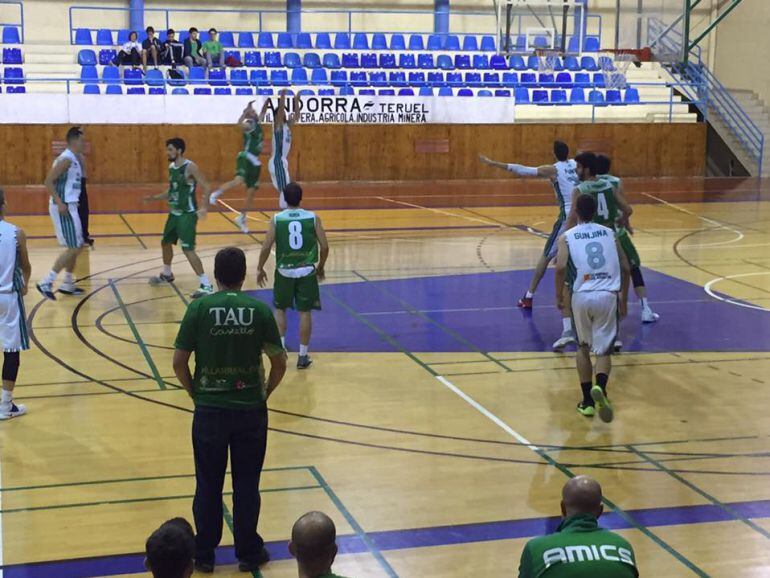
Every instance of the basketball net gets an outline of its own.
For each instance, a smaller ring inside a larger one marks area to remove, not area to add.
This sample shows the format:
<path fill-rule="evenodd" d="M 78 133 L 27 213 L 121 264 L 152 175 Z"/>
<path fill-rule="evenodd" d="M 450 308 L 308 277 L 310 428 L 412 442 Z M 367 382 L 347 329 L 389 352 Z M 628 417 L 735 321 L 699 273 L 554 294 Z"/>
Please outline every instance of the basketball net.
<path fill-rule="evenodd" d="M 604 79 L 606 88 L 619 90 L 627 87 L 627 72 L 631 65 L 639 60 L 637 51 L 613 50 L 601 50 L 599 53 L 600 57 L 599 62 Z"/>
<path fill-rule="evenodd" d="M 561 55 L 560 49 L 544 49 L 536 49 L 535 52 L 539 62 L 538 71 L 542 73 L 548 73 L 553 74 L 555 71 L 556 65 Z"/>

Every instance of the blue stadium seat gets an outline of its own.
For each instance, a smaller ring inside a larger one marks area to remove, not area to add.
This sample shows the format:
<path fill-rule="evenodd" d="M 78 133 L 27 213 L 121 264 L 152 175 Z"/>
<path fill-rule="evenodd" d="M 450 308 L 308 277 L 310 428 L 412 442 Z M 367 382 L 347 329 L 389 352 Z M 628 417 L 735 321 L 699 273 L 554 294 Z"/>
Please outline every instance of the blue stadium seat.
<path fill-rule="evenodd" d="M 148 94 L 151 95 L 161 95 L 166 94 L 166 90 L 164 85 L 164 87 L 152 87 L 148 88 Z"/>
<path fill-rule="evenodd" d="M 224 31 L 219 33 L 219 41 L 224 48 L 234 48 L 235 46 L 234 34 L 230 31 Z"/>
<path fill-rule="evenodd" d="M 501 86 L 500 73 L 490 73 L 488 72 L 483 74 L 483 85 L 489 87 L 496 88 Z"/>
<path fill-rule="evenodd" d="M 389 85 L 396 87 L 405 87 L 407 84 L 406 72 L 389 72 Z"/>
<path fill-rule="evenodd" d="M 562 88 L 572 88 L 572 75 L 568 72 L 557 72 L 555 79 L 555 83 L 557 87 Z"/>
<path fill-rule="evenodd" d="M 330 49 L 332 48 L 330 36 L 328 33 L 319 33 L 316 35 L 315 46 L 316 49 Z"/>
<path fill-rule="evenodd" d="M 503 55 L 495 54 L 490 58 L 489 65 L 491 69 L 496 70 L 508 70 L 508 63 Z"/>
<path fill-rule="evenodd" d="M 115 44 L 113 38 L 112 31 L 108 29 L 98 29 L 96 39 L 96 44 L 102 46 L 114 46 Z"/>
<path fill-rule="evenodd" d="M 371 47 L 374 50 L 387 50 L 388 48 L 387 40 L 384 34 L 380 33 L 375 33 L 372 38 L 372 42 Z"/>
<path fill-rule="evenodd" d="M 341 65 L 339 57 L 336 53 L 329 53 L 324 55 L 323 60 L 323 67 L 330 69 L 337 69 L 341 68 Z"/>
<path fill-rule="evenodd" d="M 318 85 L 324 85 L 329 84 L 328 74 L 326 69 L 322 68 L 316 68 L 312 70 L 311 77 L 311 84 Z"/>
<path fill-rule="evenodd" d="M 579 38 L 576 36 L 571 36 L 568 40 L 567 47 L 567 51 L 571 53 L 579 53 L 580 51 L 579 42 Z"/>
<path fill-rule="evenodd" d="M 470 55 L 456 54 L 454 61 L 455 67 L 458 69 L 471 69 L 471 60 Z"/>
<path fill-rule="evenodd" d="M 267 71 L 263 69 L 256 70 L 252 70 L 249 76 L 250 84 L 253 86 L 264 86 L 268 84 L 268 80 Z"/>
<path fill-rule="evenodd" d="M 249 86 L 248 74 L 247 70 L 243 69 L 232 69 L 230 72 L 230 83 L 234 86 Z"/>
<path fill-rule="evenodd" d="M 386 89 L 379 89 L 378 91 L 378 95 L 383 96 L 395 96 L 396 93 L 394 89 L 390 89 L 384 88 Z"/>
<path fill-rule="evenodd" d="M 524 52 L 527 50 L 526 41 L 526 36 L 520 35 L 515 38 L 514 50 L 518 52 Z"/>
<path fill-rule="evenodd" d="M 496 43 L 494 36 L 486 35 L 482 37 L 481 41 L 480 50 L 488 52 L 496 52 L 497 48 Z"/>
<path fill-rule="evenodd" d="M 318 90 L 318 95 L 321 96 L 332 96 L 335 94 L 335 90 L 332 88 L 322 88 Z"/>
<path fill-rule="evenodd" d="M 518 77 L 517 73 L 513 72 L 503 72 L 502 82 L 503 86 L 510 88 L 515 88 L 518 84 Z"/>
<path fill-rule="evenodd" d="M 482 84 L 481 73 L 471 72 L 467 72 L 465 75 L 465 85 L 472 87 L 480 87 Z"/>
<path fill-rule="evenodd" d="M 417 64 L 420 69 L 432 69 L 436 68 L 433 55 L 429 53 L 420 53 L 418 55 Z"/>
<path fill-rule="evenodd" d="M 527 88 L 531 88 L 537 86 L 537 78 L 535 73 L 527 72 L 523 72 L 520 76 L 520 81 L 521 85 Z"/>
<path fill-rule="evenodd" d="M 498 89 L 494 92 L 495 97 L 501 97 L 510 98 L 511 96 L 511 91 L 507 89 Z"/>
<path fill-rule="evenodd" d="M 607 90 L 606 95 L 606 100 L 607 104 L 623 104 L 620 91 L 612 89 L 613 90 Z"/>
<path fill-rule="evenodd" d="M 373 96 L 377 94 L 375 89 L 361 89 L 357 92 L 361 96 Z M 348 87 L 344 87 L 340 92 L 340 94 L 345 94 L 345 95 L 349 94 L 351 95 L 356 93 L 352 88 Z M 351 89 L 348 94 L 347 89 Z"/>
<path fill-rule="evenodd" d="M 2 44 L 21 44 L 21 42 L 18 28 L 14 26 L 7 26 L 3 28 L 2 37 Z"/>
<path fill-rule="evenodd" d="M 385 72 L 369 72 L 369 81 L 370 85 L 376 87 L 380 87 L 387 86 L 387 77 Z"/>
<path fill-rule="evenodd" d="M 227 84 L 226 72 L 224 68 L 209 68 L 209 74 L 208 78 L 210 86 L 226 86 Z"/>
<path fill-rule="evenodd" d="M 406 46 L 405 39 L 403 34 L 392 34 L 390 41 L 390 49 L 394 51 L 406 51 Z"/>
<path fill-rule="evenodd" d="M 257 44 L 258 48 L 274 48 L 273 34 L 266 32 L 260 32 L 258 35 Z"/>
<path fill-rule="evenodd" d="M 437 67 L 442 70 L 454 70 L 455 68 L 452 58 L 448 55 L 443 54 L 438 56 L 436 63 Z"/>
<path fill-rule="evenodd" d="M 264 63 L 266 67 L 275 68 L 282 66 L 281 57 L 281 53 L 276 51 L 273 51 L 264 53 Z"/>
<path fill-rule="evenodd" d="M 106 66 L 114 62 L 117 56 L 117 51 L 114 49 L 103 49 L 99 51 L 99 56 L 98 60 L 100 65 Z"/>
<path fill-rule="evenodd" d="M 273 96 L 274 92 L 272 88 L 262 87 L 264 88 L 258 88 L 255 93 L 259 96 Z"/>
<path fill-rule="evenodd" d="M 335 35 L 334 48 L 339 50 L 342 49 L 350 49 L 351 47 L 350 36 L 346 33 L 340 32 Z"/>
<path fill-rule="evenodd" d="M 472 90 L 468 88 L 463 88 L 458 91 L 457 96 L 462 97 L 470 97 L 474 96 L 474 94 Z"/>
<path fill-rule="evenodd" d="M 249 32 L 240 32 L 238 35 L 238 42 L 237 46 L 240 48 L 255 48 L 253 33 Z"/>
<path fill-rule="evenodd" d="M 485 89 L 483 89 L 478 91 L 477 96 L 480 97 L 492 97 L 493 95 L 492 91 Z"/>
<path fill-rule="evenodd" d="M 298 93 L 299 96 L 314 96 L 315 94 L 314 90 L 310 89 L 301 89 Z"/>
<path fill-rule="evenodd" d="M 90 94 L 92 95 L 97 94 L 95 95 L 101 94 L 100 88 L 98 84 L 88 84 L 84 86 L 83 94 Z"/>
<path fill-rule="evenodd" d="M 205 69 L 202 67 L 192 67 L 189 71 L 188 81 L 192 84 L 205 84 L 206 78 Z"/>
<path fill-rule="evenodd" d="M 285 49 L 289 48 L 293 48 L 293 39 L 291 34 L 287 32 L 283 32 L 278 34 L 277 40 L 276 47 Z"/>
<path fill-rule="evenodd" d="M 571 90 L 570 95 L 570 103 L 575 104 L 583 104 L 586 102 L 585 97 L 584 89 L 580 87 L 576 87 Z"/>
<path fill-rule="evenodd" d="M 427 82 L 431 86 L 435 87 L 439 87 L 445 85 L 444 72 L 428 72 Z"/>
<path fill-rule="evenodd" d="M 281 69 L 279 70 L 271 70 L 270 75 L 270 83 L 274 86 L 289 86 L 290 84 L 288 76 L 288 71 Z"/>
<path fill-rule="evenodd" d="M 593 104 L 604 104 L 605 101 L 603 93 L 595 89 L 590 91 L 589 96 L 589 102 Z"/>
<path fill-rule="evenodd" d="M 195 95 L 212 95 L 212 89 L 207 87 L 196 87 L 198 88 L 194 88 L 193 93 Z"/>
<path fill-rule="evenodd" d="M 366 87 L 369 83 L 367 73 L 363 71 L 354 71 L 350 73 L 350 85 L 356 87 Z"/>
<path fill-rule="evenodd" d="M 578 60 L 575 56 L 565 56 L 564 61 L 564 66 L 568 71 L 577 72 L 581 70 L 580 64 Z"/>
<path fill-rule="evenodd" d="M 378 62 L 377 55 L 373 53 L 366 53 L 361 55 L 361 68 L 367 68 L 371 69 L 374 68 L 378 68 Z"/>
<path fill-rule="evenodd" d="M 407 88 L 400 88 L 398 92 L 398 96 L 415 96 L 415 94 L 413 88 L 405 87 Z"/>
<path fill-rule="evenodd" d="M 427 46 L 427 50 L 432 51 L 438 51 L 443 49 L 443 44 L 441 36 L 436 34 L 432 34 L 428 36 Z"/>
<path fill-rule="evenodd" d="M 596 87 L 601 88 L 605 88 L 605 77 L 603 73 L 598 72 L 593 74 L 593 85 Z"/>
<path fill-rule="evenodd" d="M 517 71 L 523 71 L 528 69 L 521 55 L 512 55 L 509 60 L 510 68 Z"/>
<path fill-rule="evenodd" d="M 369 50 L 369 43 L 367 35 L 364 33 L 356 33 L 353 38 L 353 49 L 360 50 Z"/>
<path fill-rule="evenodd" d="M 169 78 L 166 83 L 171 86 L 185 86 L 187 83 L 187 78 L 184 71 L 181 68 L 176 70 L 181 74 L 181 78 L 175 79 Z"/>
<path fill-rule="evenodd" d="M 225 59 L 225 63 L 229 58 L 233 58 L 239 62 L 243 62 L 241 55 L 241 52 L 236 50 L 226 50 L 224 51 Z"/>
<path fill-rule="evenodd" d="M 103 69 L 102 74 L 102 81 L 106 84 L 121 84 L 120 69 L 116 67 L 108 66 Z"/>
<path fill-rule="evenodd" d="M 75 30 L 75 45 L 91 45 L 93 44 L 91 35 L 91 31 L 88 29 L 80 28 Z"/>
<path fill-rule="evenodd" d="M 346 85 L 340 88 L 339 94 L 343 96 L 350 96 L 355 95 L 355 90 L 351 87 Z M 375 94 L 375 91 L 371 90 L 372 91 L 367 91 L 366 89 L 362 89 L 359 94 Z"/>
<path fill-rule="evenodd" d="M 395 54 L 391 53 L 383 53 L 379 55 L 379 67 L 385 69 L 392 69 L 396 68 L 396 59 Z"/>
<path fill-rule="evenodd" d="M 461 49 L 459 36 L 451 34 L 446 36 L 444 44 L 444 50 L 451 51 L 460 51 Z"/>
<path fill-rule="evenodd" d="M 550 99 L 551 104 L 567 104 L 567 95 L 565 90 L 561 89 L 551 90 Z"/>
<path fill-rule="evenodd" d="M 555 57 L 553 60 L 553 68 L 555 72 L 563 71 L 565 68 L 562 59 L 559 57 Z"/>
<path fill-rule="evenodd" d="M 143 41 L 147 39 L 147 35 L 146 30 L 139 30 L 138 33 L 138 39 L 137 39 L 140 44 L 144 42 Z"/>
<path fill-rule="evenodd" d="M 123 71 L 123 80 L 124 84 L 129 85 L 139 85 L 143 84 L 143 77 L 141 71 L 137 69 L 125 68 Z"/>
<path fill-rule="evenodd" d="M 625 103 L 640 103 L 640 97 L 638 89 L 634 88 L 627 88 L 625 92 L 624 99 Z"/>
<path fill-rule="evenodd" d="M 426 86 L 426 80 L 424 72 L 409 72 L 409 85 L 416 87 L 421 87 Z"/>
<path fill-rule="evenodd" d="M 356 53 L 343 53 L 342 58 L 342 67 L 347 68 L 360 68 L 359 55 Z"/>
<path fill-rule="evenodd" d="M 600 68 L 605 71 L 612 71 L 616 70 L 614 62 L 612 58 L 607 56 L 600 56 L 598 60 L 598 64 Z"/>
<path fill-rule="evenodd" d="M 417 68 L 417 64 L 416 62 L 415 55 L 410 53 L 403 53 L 399 55 L 399 68 L 408 70 Z M 431 56 L 429 53 L 424 56 Z"/>
<path fill-rule="evenodd" d="M 418 95 L 422 97 L 430 97 L 434 95 L 434 92 L 432 87 L 428 86 L 421 86 Z"/>
<path fill-rule="evenodd" d="M 553 74 L 547 73 L 540 73 L 538 76 L 538 85 L 548 88 L 552 88 L 554 84 L 554 78 Z"/>
<path fill-rule="evenodd" d="M 146 94 L 145 89 L 144 87 L 140 87 L 135 86 L 131 87 L 128 87 L 126 93 L 126 94 L 131 95 L 144 95 Z M 209 90 L 210 92 L 210 89 L 206 89 Z"/>
<path fill-rule="evenodd" d="M 463 40 L 462 47 L 462 51 L 470 51 L 474 52 L 479 50 L 479 47 L 477 37 L 474 35 L 466 35 Z"/>
<path fill-rule="evenodd" d="M 296 38 L 296 49 L 312 49 L 312 42 L 311 37 L 309 33 L 299 33 Z"/>
<path fill-rule="evenodd" d="M 490 67 L 489 57 L 487 55 L 479 54 L 475 54 L 473 57 L 473 68 L 477 70 L 488 70 Z"/>
<path fill-rule="evenodd" d="M 251 96 L 255 93 L 253 93 L 253 89 L 249 87 L 237 87 L 235 90 L 235 95 L 240 96 Z"/>
<path fill-rule="evenodd" d="M 449 97 L 454 96 L 454 92 L 452 88 L 450 87 L 440 87 L 438 96 L 445 97 Z"/>
<path fill-rule="evenodd" d="M 117 33 L 116 45 L 122 45 L 129 41 L 130 30 L 126 29 L 119 29 Z"/>
<path fill-rule="evenodd" d="M 309 82 L 307 72 L 304 68 L 296 68 L 292 70 L 291 79 L 291 85 L 307 85 Z"/>
<path fill-rule="evenodd" d="M 535 48 L 547 48 L 548 46 L 548 41 L 546 37 L 544 36 L 535 36 L 533 44 Z M 534 102 L 534 98 L 533 96 L 533 100 Z"/>
<path fill-rule="evenodd" d="M 591 72 L 600 70 L 594 58 L 590 56 L 583 56 L 580 60 L 580 64 L 582 69 Z"/>
<path fill-rule="evenodd" d="M 590 74 L 582 72 L 577 72 L 574 76 L 574 85 L 577 87 L 587 88 L 591 86 Z"/>
<path fill-rule="evenodd" d="M 262 67 L 262 58 L 261 53 L 254 51 L 245 53 L 244 62 L 245 66 L 250 67 Z"/>
<path fill-rule="evenodd" d="M 347 71 L 341 70 L 333 70 L 331 73 L 331 77 L 330 81 L 332 85 L 338 87 L 347 84 L 348 80 L 348 75 Z"/>
<path fill-rule="evenodd" d="M 187 30 L 183 30 L 179 32 L 177 37 L 180 43 L 184 43 L 189 37 L 189 31 Z"/>
<path fill-rule="evenodd" d="M 314 69 L 322 68 L 322 65 L 320 57 L 317 53 L 311 52 L 305 52 L 303 59 L 303 64 L 305 68 Z"/>
<path fill-rule="evenodd" d="M 548 104 L 549 100 L 548 96 L 549 94 L 547 90 L 537 89 L 532 91 L 532 104 Z"/>
<path fill-rule="evenodd" d="M 23 61 L 21 49 L 17 48 L 3 48 L 3 64 L 10 65 L 22 64 Z"/>
<path fill-rule="evenodd" d="M 459 87 L 463 86 L 463 77 L 462 73 L 456 72 L 449 72 L 446 76 L 446 82 L 449 86 L 454 87 Z"/>
<path fill-rule="evenodd" d="M 149 86 L 155 86 L 153 87 L 161 86 L 165 86 L 165 80 L 163 74 L 160 70 L 154 69 L 149 69 L 145 77 L 145 83 Z"/>
<path fill-rule="evenodd" d="M 530 70 L 535 70 L 535 71 L 539 70 L 540 66 L 540 62 L 538 57 L 534 55 L 530 55 L 527 59 L 527 68 Z"/>
<path fill-rule="evenodd" d="M 418 34 L 412 34 L 409 39 L 409 43 L 408 48 L 411 51 L 421 51 L 425 50 L 425 46 L 423 36 Z"/>
<path fill-rule="evenodd" d="M 115 84 L 111 84 L 106 86 L 106 89 L 105 94 L 112 95 L 122 95 L 123 93 L 123 89 L 121 85 Z"/>
<path fill-rule="evenodd" d="M 78 63 L 82 66 L 95 66 L 97 62 L 96 55 L 94 51 L 90 49 L 81 49 L 78 54 Z"/>
<path fill-rule="evenodd" d="M 289 68 L 298 68 L 302 67 L 302 62 L 300 57 L 298 53 L 293 52 L 289 52 L 284 54 L 284 59 L 283 66 Z"/>
<path fill-rule="evenodd" d="M 589 36 L 585 38 L 585 46 L 584 50 L 587 52 L 598 52 L 600 49 L 600 41 L 598 37 Z"/>

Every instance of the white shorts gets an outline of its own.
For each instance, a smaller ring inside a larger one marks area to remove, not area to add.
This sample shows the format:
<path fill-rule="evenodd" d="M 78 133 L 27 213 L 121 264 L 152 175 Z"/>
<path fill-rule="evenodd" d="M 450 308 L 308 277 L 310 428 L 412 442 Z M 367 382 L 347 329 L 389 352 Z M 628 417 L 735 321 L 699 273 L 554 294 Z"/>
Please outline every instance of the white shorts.
<path fill-rule="evenodd" d="M 597 355 L 608 355 L 613 351 L 619 323 L 617 307 L 618 297 L 616 293 L 607 291 L 587 291 L 573 293 L 572 300 L 572 312 L 578 341 L 580 345 L 587 345 Z"/>
<path fill-rule="evenodd" d="M 60 214 L 56 203 L 49 203 L 49 210 L 58 242 L 61 246 L 69 248 L 80 248 L 83 244 L 83 234 L 82 227 L 78 211 L 78 203 L 67 203 L 68 209 L 68 213 Z"/>
<path fill-rule="evenodd" d="M 9 293 L 0 293 L 0 346 L 2 346 L 4 352 L 16 352 L 29 349 L 29 342 L 23 298 L 20 293 L 14 292 Z"/>

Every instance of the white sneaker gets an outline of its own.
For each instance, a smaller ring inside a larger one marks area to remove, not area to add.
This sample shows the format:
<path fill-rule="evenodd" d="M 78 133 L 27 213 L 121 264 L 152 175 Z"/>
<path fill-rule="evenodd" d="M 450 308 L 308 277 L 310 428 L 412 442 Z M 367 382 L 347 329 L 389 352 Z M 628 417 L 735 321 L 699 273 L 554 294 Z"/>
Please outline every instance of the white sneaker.
<path fill-rule="evenodd" d="M 563 332 L 561 336 L 558 340 L 554 342 L 552 347 L 554 352 L 562 352 L 568 345 L 577 343 L 574 332 L 573 330 L 568 330 Z"/>
<path fill-rule="evenodd" d="M 209 204 L 212 205 L 216 205 L 219 197 L 222 195 L 222 191 L 215 191 L 209 195 Z"/>
<path fill-rule="evenodd" d="M 191 299 L 197 299 L 214 293 L 214 289 L 212 285 L 201 285 L 195 292 L 191 294 Z"/>
<path fill-rule="evenodd" d="M 6 404 L 0 404 L 0 420 L 6 420 L 21 416 L 27 414 L 27 409 L 25 405 L 21 404 L 15 404 L 13 402 Z"/>
<path fill-rule="evenodd" d="M 622 350 L 623 346 L 623 342 L 620 340 L 616 339 L 614 343 L 614 353 L 618 353 Z"/>
<path fill-rule="evenodd" d="M 246 219 L 247 218 L 245 213 L 241 213 L 237 218 L 236 216 L 235 222 L 243 233 L 247 234 L 249 233 L 249 229 L 247 224 Z"/>
<path fill-rule="evenodd" d="M 643 309 L 641 315 L 641 319 L 642 323 L 653 323 L 657 321 L 660 316 L 652 311 L 649 307 Z"/>

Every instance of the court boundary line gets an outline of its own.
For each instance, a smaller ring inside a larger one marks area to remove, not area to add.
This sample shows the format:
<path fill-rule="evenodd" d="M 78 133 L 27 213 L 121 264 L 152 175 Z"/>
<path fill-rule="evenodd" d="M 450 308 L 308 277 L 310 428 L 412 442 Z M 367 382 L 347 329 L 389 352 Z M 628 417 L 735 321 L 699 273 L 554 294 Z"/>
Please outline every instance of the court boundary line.
<path fill-rule="evenodd" d="M 753 276 L 768 275 L 770 271 L 753 272 L 720 276 L 707 282 L 703 286 L 704 291 L 711 297 L 728 304 L 755 310 L 766 312 L 770 312 L 770 309 L 749 302 L 737 300 L 727 296 L 722 296 L 712 290 L 714 284 L 724 281 L 731 281 L 736 278 L 740 278 Z"/>
<path fill-rule="evenodd" d="M 122 212 L 118 214 L 120 218 L 129 230 L 141 245 L 143 249 L 147 250 L 148 248 L 144 242 L 141 238 L 136 232 L 125 217 Z"/>

